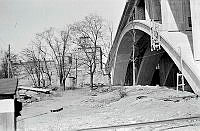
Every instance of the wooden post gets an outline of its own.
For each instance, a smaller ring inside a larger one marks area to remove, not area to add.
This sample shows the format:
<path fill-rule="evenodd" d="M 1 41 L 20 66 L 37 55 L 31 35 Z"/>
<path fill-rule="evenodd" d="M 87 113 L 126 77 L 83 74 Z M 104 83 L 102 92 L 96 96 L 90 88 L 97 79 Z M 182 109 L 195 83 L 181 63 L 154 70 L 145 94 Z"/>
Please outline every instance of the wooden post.
<path fill-rule="evenodd" d="M 133 38 L 134 36 L 133 41 L 133 50 L 132 54 L 133 64 L 133 87 L 135 87 L 135 63 L 134 59 L 135 45 L 135 37 L 136 33 L 134 29 L 133 32 Z"/>
<path fill-rule="evenodd" d="M 77 72 L 78 74 L 77 67 L 77 55 L 75 56 L 76 64 L 76 88 L 77 86 L 77 75 L 78 77 Z"/>
<path fill-rule="evenodd" d="M 133 76 L 133 87 L 135 87 L 135 63 L 134 58 L 135 46 L 135 42 L 136 40 L 135 39 L 136 33 L 134 29 L 134 25 L 133 21 L 135 20 L 132 20 L 132 24 L 133 36 L 133 49 L 132 54 L 133 68 L 132 72 Z M 133 14 L 132 13 L 132 15 L 133 15 Z"/>
<path fill-rule="evenodd" d="M 176 86 L 177 93 L 178 95 L 179 83 L 179 73 L 177 73 L 177 88 Z"/>
<path fill-rule="evenodd" d="M 9 43 L 8 49 L 7 62 L 8 66 L 7 64 L 7 67 L 8 78 L 10 78 L 10 45 Z"/>
<path fill-rule="evenodd" d="M 183 69 L 183 65 L 182 60 L 183 62 L 182 58 L 182 54 L 181 47 L 179 47 L 180 53 L 180 57 L 181 71 L 181 75 L 182 73 L 181 77 L 181 81 L 182 85 L 181 84 L 182 87 L 183 92 L 184 90 L 184 80 Z"/>

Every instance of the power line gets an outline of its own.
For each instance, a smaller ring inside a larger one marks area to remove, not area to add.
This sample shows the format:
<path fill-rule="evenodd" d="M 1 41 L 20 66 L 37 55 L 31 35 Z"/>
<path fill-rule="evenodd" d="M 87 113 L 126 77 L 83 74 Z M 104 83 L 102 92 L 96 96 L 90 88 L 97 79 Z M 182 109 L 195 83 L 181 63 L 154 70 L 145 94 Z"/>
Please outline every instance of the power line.
<path fill-rule="evenodd" d="M 140 57 L 135 57 L 137 58 L 133 61 L 135 62 L 136 60 L 146 58 L 151 57 L 156 55 L 163 54 L 166 52 L 164 51 L 151 55 Z"/>
<path fill-rule="evenodd" d="M 157 55 L 162 54 L 166 53 L 164 52 L 166 51 L 162 51 L 162 52 L 151 55 L 140 57 L 137 58 L 146 58 Z"/>

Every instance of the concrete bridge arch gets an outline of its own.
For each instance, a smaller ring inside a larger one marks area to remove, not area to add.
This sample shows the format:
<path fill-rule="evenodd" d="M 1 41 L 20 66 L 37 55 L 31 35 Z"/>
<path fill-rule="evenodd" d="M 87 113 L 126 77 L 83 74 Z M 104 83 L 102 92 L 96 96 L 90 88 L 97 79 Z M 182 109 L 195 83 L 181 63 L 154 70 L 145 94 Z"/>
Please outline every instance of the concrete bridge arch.
<path fill-rule="evenodd" d="M 143 52 L 143 56 L 148 55 L 153 55 L 156 53 L 160 53 L 164 51 L 170 58 L 170 59 L 174 62 L 169 65 L 168 64 L 169 68 L 165 73 L 165 78 L 162 79 L 163 83 L 167 81 L 167 78 L 174 63 L 179 70 L 180 68 L 180 56 L 179 49 L 180 47 L 182 51 L 183 63 L 183 73 L 185 78 L 194 92 L 197 94 L 200 94 L 200 87 L 198 87 L 200 84 L 199 68 L 197 63 L 192 59 L 193 55 L 192 50 L 189 50 L 190 46 L 187 36 L 180 32 L 174 32 L 170 33 L 164 31 L 160 33 L 161 37 L 161 42 L 162 50 L 159 52 L 154 52 L 148 51 L 149 46 L 148 48 L 149 43 L 144 44 L 146 43 L 144 42 L 150 42 L 149 38 L 148 38 L 150 34 L 150 24 L 148 21 L 144 20 L 134 20 L 134 22 L 127 23 L 127 24 L 123 29 L 121 33 L 117 42 L 117 45 L 114 57 L 114 62 L 113 67 L 111 70 L 112 77 L 112 81 L 114 85 L 120 85 L 124 83 L 125 82 L 125 78 L 126 72 L 130 59 L 133 46 L 133 28 L 136 32 L 136 34 L 135 38 L 136 42 L 143 43 L 142 47 L 143 46 L 147 46 L 145 50 L 147 52 Z M 138 72 L 135 79 L 137 84 L 145 85 L 147 84 L 148 85 L 153 77 L 153 72 L 154 74 L 155 70 L 143 70 L 146 69 L 141 66 L 141 68 L 134 72 Z M 152 63 L 152 62 L 147 60 L 143 60 L 143 65 L 145 66 L 153 63 L 152 68 L 156 66 L 162 56 L 161 54 L 158 58 L 154 58 L 155 60 L 157 59 L 157 61 Z M 144 35 L 146 40 L 142 42 L 141 41 L 141 37 L 144 37 Z M 135 50 L 137 50 L 137 46 L 135 46 Z M 152 78 L 148 81 L 145 81 L 150 78 Z M 180 39 L 175 39 L 178 37 Z M 138 55 L 136 54 L 134 53 L 134 55 Z M 140 79 L 142 78 L 145 80 Z"/>

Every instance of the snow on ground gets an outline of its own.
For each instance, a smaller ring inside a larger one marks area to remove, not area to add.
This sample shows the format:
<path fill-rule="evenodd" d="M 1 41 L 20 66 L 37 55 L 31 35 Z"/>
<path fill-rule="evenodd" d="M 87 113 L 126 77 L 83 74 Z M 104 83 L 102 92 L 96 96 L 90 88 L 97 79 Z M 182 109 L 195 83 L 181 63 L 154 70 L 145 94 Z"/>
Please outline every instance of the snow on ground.
<path fill-rule="evenodd" d="M 179 91 L 178 94 L 175 90 L 164 87 L 154 86 L 138 86 L 136 87 L 122 87 L 126 89 L 116 88 L 115 86 L 116 90 L 112 90 L 108 88 L 101 88 L 104 89 L 109 89 L 105 92 L 101 90 L 95 92 L 90 92 L 88 88 L 84 88 L 72 90 L 68 90 L 64 92 L 60 92 L 61 94 L 56 97 L 50 97 L 46 100 L 41 101 L 29 104 L 25 106 L 21 112 L 22 116 L 17 118 L 17 131 L 66 131 L 97 127 L 130 124 L 153 121 L 157 121 L 171 119 L 187 117 L 198 116 L 200 113 L 200 98 L 196 97 L 193 93 Z M 144 131 L 155 130 L 188 130 L 193 131 L 200 130 L 200 119 L 195 120 L 187 120 L 179 122 L 171 122 L 152 125 L 127 128 L 127 130 L 137 130 Z M 59 109 L 63 107 L 63 110 L 56 112 L 52 112 L 49 110 Z M 124 91 L 127 93 L 127 96 L 121 98 L 121 96 Z"/>

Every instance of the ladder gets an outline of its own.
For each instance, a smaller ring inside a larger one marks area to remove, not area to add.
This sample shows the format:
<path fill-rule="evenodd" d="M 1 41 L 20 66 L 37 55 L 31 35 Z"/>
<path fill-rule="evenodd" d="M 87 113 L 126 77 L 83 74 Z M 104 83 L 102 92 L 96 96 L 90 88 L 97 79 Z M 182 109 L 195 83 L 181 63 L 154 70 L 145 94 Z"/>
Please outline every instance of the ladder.
<path fill-rule="evenodd" d="M 186 90 L 184 88 L 185 85 L 184 82 L 183 67 L 182 58 L 181 47 L 179 47 L 180 53 L 180 66 L 181 70 L 178 74 L 177 72 L 177 88 L 176 86 L 177 93 L 180 86 L 181 88 L 182 86 L 182 91 Z M 181 80 L 181 81 L 180 82 L 180 80 Z"/>
<path fill-rule="evenodd" d="M 159 25 L 155 23 L 153 19 L 151 19 L 150 24 L 150 32 L 151 36 L 150 34 L 151 38 L 150 36 L 151 42 L 151 51 L 157 50 L 155 51 L 157 51 L 161 49 L 160 41 L 159 26 Z"/>
<path fill-rule="evenodd" d="M 184 77 L 182 73 L 177 73 L 177 89 L 176 87 L 178 93 L 179 86 L 180 87 L 182 87 L 182 91 L 184 91 L 184 85 L 185 87 L 184 81 Z M 181 78 L 181 82 L 180 80 Z"/>

